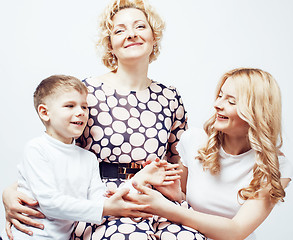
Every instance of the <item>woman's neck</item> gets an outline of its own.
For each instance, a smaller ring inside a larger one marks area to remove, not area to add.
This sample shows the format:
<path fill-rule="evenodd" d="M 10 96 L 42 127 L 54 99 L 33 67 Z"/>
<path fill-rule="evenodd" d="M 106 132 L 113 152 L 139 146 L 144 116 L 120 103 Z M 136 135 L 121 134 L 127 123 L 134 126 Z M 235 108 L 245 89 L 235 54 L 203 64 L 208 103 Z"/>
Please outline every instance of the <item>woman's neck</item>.
<path fill-rule="evenodd" d="M 238 137 L 232 137 L 225 134 L 222 146 L 225 152 L 232 155 L 238 155 L 246 152 L 251 149 L 250 142 L 249 144 L 248 136 Z"/>
<path fill-rule="evenodd" d="M 150 84 L 151 81 L 149 80 L 147 76 L 148 72 L 148 67 L 149 63 L 145 63 L 138 63 L 129 65 L 121 64 L 119 66 L 116 72 L 117 73 L 110 73 L 109 77 L 108 82 L 111 86 L 117 89 L 127 90 L 138 91 L 146 89 Z"/>

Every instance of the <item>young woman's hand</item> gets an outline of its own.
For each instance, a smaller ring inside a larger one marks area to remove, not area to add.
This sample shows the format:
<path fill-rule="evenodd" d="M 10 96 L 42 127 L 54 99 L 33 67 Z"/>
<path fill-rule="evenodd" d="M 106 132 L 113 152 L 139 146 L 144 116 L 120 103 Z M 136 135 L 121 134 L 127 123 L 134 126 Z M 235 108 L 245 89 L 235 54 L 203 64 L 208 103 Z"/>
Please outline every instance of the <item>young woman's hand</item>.
<path fill-rule="evenodd" d="M 150 214 L 145 212 L 145 211 L 148 206 L 147 204 L 139 204 L 135 199 L 134 201 L 132 197 L 131 199 L 131 195 L 137 195 L 137 193 L 133 194 L 130 194 L 128 188 L 121 188 L 116 191 L 113 195 L 106 199 L 104 205 L 103 216 L 112 215 L 112 216 L 121 217 L 127 217 L 134 218 L 138 217 L 147 218 L 153 216 Z"/>
<path fill-rule="evenodd" d="M 142 210 L 146 212 L 146 213 L 150 213 L 154 215 L 164 216 L 165 212 L 170 210 L 170 206 L 174 204 L 172 202 L 166 198 L 159 192 L 157 190 L 151 189 L 146 186 L 144 186 L 135 182 L 133 182 L 133 186 L 139 193 L 131 195 L 127 195 L 127 198 L 129 201 L 136 202 L 140 204 L 145 206 L 146 207 Z"/>
<path fill-rule="evenodd" d="M 7 234 L 10 239 L 14 239 L 11 230 L 11 226 L 14 225 L 16 229 L 25 233 L 32 236 L 32 232 L 23 224 L 26 224 L 38 228 L 42 229 L 45 227 L 37 221 L 30 218 L 32 216 L 38 218 L 43 218 L 45 217 L 42 213 L 32 207 L 38 206 L 38 202 L 28 197 L 24 194 L 16 190 L 17 186 L 13 185 L 5 189 L 2 195 L 3 204 L 5 208 L 6 218 L 6 222 L 5 229 Z M 24 204 L 29 205 L 24 207 Z"/>
<path fill-rule="evenodd" d="M 161 186 L 155 186 L 156 189 L 166 197 L 171 200 L 174 201 L 176 201 L 180 203 L 183 200 L 185 200 L 185 195 L 182 191 L 181 188 L 181 184 L 180 179 L 176 179 L 173 184 Z"/>

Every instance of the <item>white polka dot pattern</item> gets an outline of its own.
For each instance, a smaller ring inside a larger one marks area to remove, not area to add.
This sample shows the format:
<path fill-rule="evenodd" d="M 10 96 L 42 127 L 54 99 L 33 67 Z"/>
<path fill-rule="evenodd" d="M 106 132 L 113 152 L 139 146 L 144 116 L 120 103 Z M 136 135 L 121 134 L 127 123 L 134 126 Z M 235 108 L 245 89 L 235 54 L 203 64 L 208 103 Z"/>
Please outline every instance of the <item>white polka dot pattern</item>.
<path fill-rule="evenodd" d="M 175 88 L 165 86 L 153 81 L 149 87 L 143 91 L 133 92 L 117 91 L 101 83 L 92 82 L 92 79 L 86 79 L 85 82 L 89 90 L 89 95 L 88 100 L 90 111 L 89 121 L 82 137 L 77 140 L 80 145 L 85 148 L 96 153 L 98 160 L 116 163 L 128 163 L 134 161 L 143 161 L 147 159 L 164 158 L 171 162 L 176 162 L 178 154 L 175 147 L 178 142 L 181 135 L 187 128 L 187 116 L 180 96 Z M 197 238 L 196 235 L 203 236 L 196 231 L 189 231 L 167 221 L 166 219 L 155 217 L 143 220 L 139 219 L 105 217 L 102 224 L 98 225 L 87 223 L 79 223 L 74 234 L 73 239 L 84 239 L 119 240 L 127 239 L 132 240 L 173 239 L 190 239 L 190 235 L 195 237 L 191 239 L 206 239 L 204 238 Z M 119 179 L 103 179 L 109 189 L 115 190 L 125 180 Z M 183 229 L 182 237 L 177 238 Z"/>
<path fill-rule="evenodd" d="M 168 161 L 175 162 L 174 157 L 178 154 L 175 147 L 181 134 L 186 128 L 186 113 L 180 96 L 175 88 L 165 86 L 153 81 L 146 90 L 134 92 L 118 91 L 102 83 L 93 83 L 91 78 L 84 81 L 88 87 L 89 91 L 88 99 L 90 111 L 89 122 L 82 137 L 78 140 L 82 146 L 96 153 L 99 161 L 120 162 L 143 161 L 150 158 L 168 158 Z M 121 151 L 116 151 L 118 147 Z"/>
<path fill-rule="evenodd" d="M 121 239 L 136 240 L 158 240 L 156 239 L 165 240 L 206 240 L 206 237 L 196 230 L 186 226 L 180 225 L 173 223 L 162 217 L 154 216 L 154 217 L 142 220 L 142 219 L 119 218 L 111 217 L 106 217 L 101 225 L 98 226 L 93 224 L 89 224 L 79 223 L 75 231 L 73 238 L 75 240 L 85 240 L 89 239 L 98 240 L 117 240 Z M 175 203 L 185 208 L 191 208 L 186 202 L 180 203 Z"/>

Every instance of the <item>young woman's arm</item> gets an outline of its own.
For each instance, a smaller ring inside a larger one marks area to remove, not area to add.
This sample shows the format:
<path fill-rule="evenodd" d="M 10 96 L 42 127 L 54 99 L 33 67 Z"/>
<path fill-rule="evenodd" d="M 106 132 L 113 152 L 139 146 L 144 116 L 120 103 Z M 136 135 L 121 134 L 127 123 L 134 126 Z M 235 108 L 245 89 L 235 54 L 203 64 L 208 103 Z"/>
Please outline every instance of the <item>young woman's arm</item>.
<path fill-rule="evenodd" d="M 134 185 L 137 190 L 143 193 L 139 196 L 139 200 L 146 204 L 150 205 L 148 212 L 157 215 L 164 217 L 176 223 L 184 225 L 196 229 L 208 237 L 217 240 L 226 240 L 233 239 L 231 240 L 243 239 L 252 233 L 266 218 L 270 213 L 274 206 L 269 197 L 268 190 L 264 189 L 260 194 L 258 199 L 247 200 L 240 209 L 234 218 L 232 219 L 198 212 L 191 209 L 187 209 L 175 204 L 164 197 L 158 192 L 143 186 Z M 290 180 L 291 179 L 282 179 L 281 181 L 284 188 L 286 187 Z"/>

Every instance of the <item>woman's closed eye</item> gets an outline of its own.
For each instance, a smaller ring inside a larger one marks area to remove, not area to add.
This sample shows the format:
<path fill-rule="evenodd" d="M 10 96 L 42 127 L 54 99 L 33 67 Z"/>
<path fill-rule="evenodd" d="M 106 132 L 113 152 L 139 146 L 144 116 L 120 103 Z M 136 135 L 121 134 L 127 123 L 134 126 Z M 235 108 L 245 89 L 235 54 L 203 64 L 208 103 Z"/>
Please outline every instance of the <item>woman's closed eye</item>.
<path fill-rule="evenodd" d="M 146 28 L 145 25 L 141 24 L 136 27 L 138 29 L 145 29 Z"/>
<path fill-rule="evenodd" d="M 233 100 L 228 100 L 229 104 L 234 105 L 236 105 L 236 102 Z"/>
<path fill-rule="evenodd" d="M 124 29 L 118 29 L 114 31 L 114 35 L 115 33 L 116 35 L 121 33 L 124 32 Z"/>

